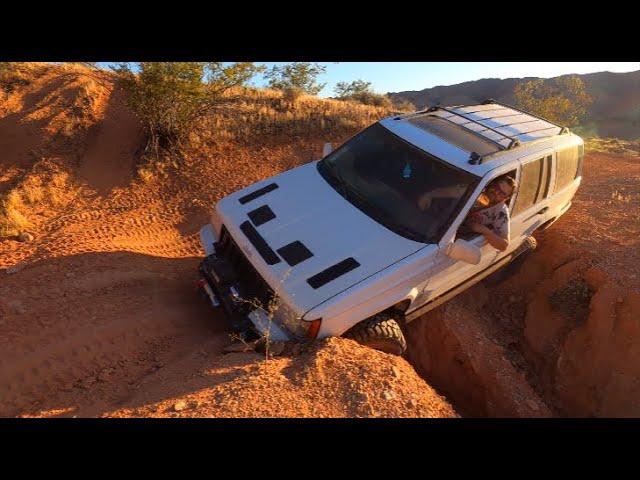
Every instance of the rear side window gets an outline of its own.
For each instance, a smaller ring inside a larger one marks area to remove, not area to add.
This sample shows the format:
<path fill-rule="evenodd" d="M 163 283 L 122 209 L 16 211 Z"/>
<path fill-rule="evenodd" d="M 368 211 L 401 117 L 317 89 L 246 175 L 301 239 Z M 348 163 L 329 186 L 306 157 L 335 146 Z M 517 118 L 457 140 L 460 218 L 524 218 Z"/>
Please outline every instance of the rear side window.
<path fill-rule="evenodd" d="M 569 184 L 578 176 L 579 172 L 580 157 L 578 146 L 574 146 L 572 147 L 566 148 L 557 152 L 557 160 L 556 175 L 555 192 L 560 190 Z"/>
<path fill-rule="evenodd" d="M 529 162 L 523 165 L 517 195 L 512 213 L 512 216 L 524 211 L 534 204 L 540 196 L 540 189 L 544 171 L 544 157 L 537 160 Z"/>

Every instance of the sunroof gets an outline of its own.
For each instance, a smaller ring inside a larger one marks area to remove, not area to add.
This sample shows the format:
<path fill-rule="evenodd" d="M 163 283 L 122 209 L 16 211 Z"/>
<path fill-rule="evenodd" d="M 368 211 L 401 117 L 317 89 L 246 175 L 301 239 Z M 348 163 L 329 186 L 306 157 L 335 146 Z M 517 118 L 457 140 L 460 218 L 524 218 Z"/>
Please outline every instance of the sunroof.
<path fill-rule="evenodd" d="M 482 156 L 489 155 L 501 150 L 496 144 L 480 136 L 482 134 L 475 134 L 445 119 L 429 114 L 412 117 L 407 121 L 418 127 L 441 138 L 446 141 L 460 148 L 469 152 L 475 152 Z"/>

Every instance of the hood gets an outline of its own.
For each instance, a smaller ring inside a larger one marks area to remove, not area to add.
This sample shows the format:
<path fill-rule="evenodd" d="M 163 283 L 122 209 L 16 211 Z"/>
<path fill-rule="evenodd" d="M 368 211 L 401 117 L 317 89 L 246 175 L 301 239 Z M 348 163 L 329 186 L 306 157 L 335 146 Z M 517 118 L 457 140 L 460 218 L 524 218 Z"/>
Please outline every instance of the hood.
<path fill-rule="evenodd" d="M 407 239 L 387 229 L 347 201 L 327 183 L 317 170 L 315 161 L 253 185 L 223 198 L 216 206 L 219 216 L 229 232 L 267 282 L 288 304 L 299 315 L 366 278 L 424 247 L 425 244 Z"/>

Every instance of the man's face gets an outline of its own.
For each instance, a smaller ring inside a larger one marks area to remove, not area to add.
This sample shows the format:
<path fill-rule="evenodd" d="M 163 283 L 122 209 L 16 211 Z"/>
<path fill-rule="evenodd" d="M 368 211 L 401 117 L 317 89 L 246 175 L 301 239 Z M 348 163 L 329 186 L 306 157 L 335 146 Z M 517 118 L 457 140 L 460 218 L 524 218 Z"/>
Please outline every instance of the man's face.
<path fill-rule="evenodd" d="M 512 187 L 505 181 L 501 181 L 499 182 L 494 182 L 486 188 L 486 192 L 491 204 L 496 204 L 507 199 L 512 195 L 513 191 Z"/>

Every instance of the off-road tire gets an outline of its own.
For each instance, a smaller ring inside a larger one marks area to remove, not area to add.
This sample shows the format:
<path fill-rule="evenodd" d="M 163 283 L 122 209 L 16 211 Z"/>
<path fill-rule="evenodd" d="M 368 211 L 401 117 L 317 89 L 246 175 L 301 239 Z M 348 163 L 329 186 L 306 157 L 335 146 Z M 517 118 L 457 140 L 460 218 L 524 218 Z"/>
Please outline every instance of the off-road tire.
<path fill-rule="evenodd" d="M 400 326 L 390 313 L 383 312 L 361 322 L 357 324 L 345 333 L 344 337 L 352 339 L 365 346 L 389 353 L 401 356 L 406 352 L 406 342 Z"/>

